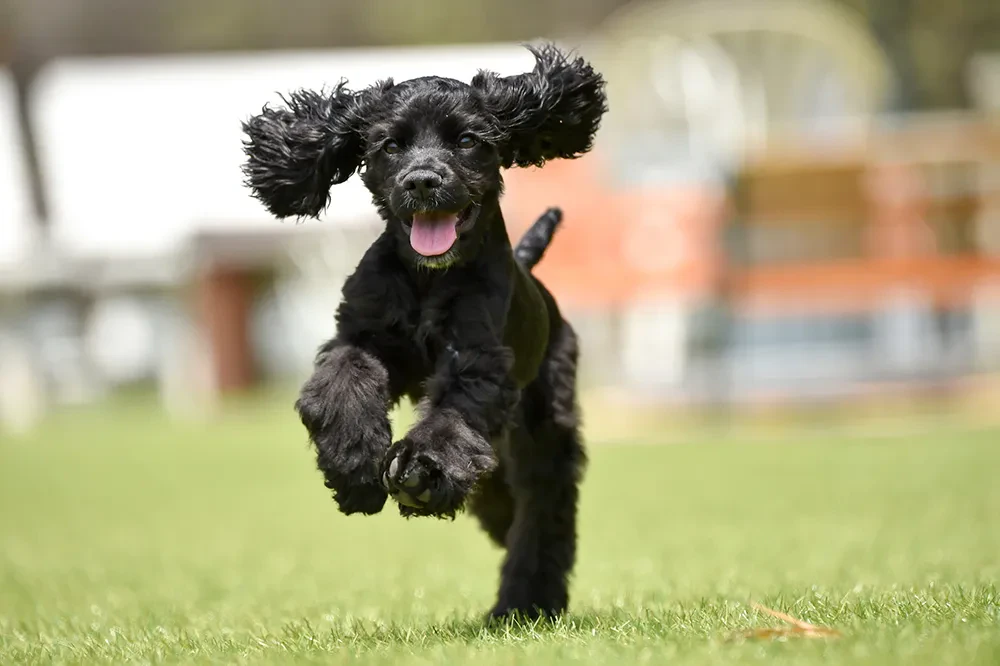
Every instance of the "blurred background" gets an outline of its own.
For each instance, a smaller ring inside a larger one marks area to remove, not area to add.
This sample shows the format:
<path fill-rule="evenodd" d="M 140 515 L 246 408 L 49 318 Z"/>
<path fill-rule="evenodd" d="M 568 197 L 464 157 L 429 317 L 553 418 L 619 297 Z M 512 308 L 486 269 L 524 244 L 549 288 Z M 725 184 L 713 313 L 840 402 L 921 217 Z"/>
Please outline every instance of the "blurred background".
<path fill-rule="evenodd" d="M 533 60 L 519 43 L 548 37 L 587 56 L 609 80 L 610 110 L 591 155 L 506 174 L 505 213 L 515 236 L 551 204 L 565 208 L 564 226 L 539 270 L 584 340 L 582 382 L 588 396 L 665 414 L 724 407 L 876 404 L 901 397 L 936 405 L 999 405 L 1000 336 L 1000 4 L 993 0 L 526 0 L 342 1 L 284 0 L 8 0 L 0 6 L 0 429 L 26 433 L 52 412 L 134 391 L 153 396 L 170 418 L 211 418 L 222 397 L 270 386 L 292 387 L 307 375 L 316 346 L 331 334 L 341 285 L 381 226 L 357 179 L 336 188 L 324 220 L 300 225 L 272 220 L 241 184 L 241 121 L 290 88 L 320 88 L 346 77 L 356 89 L 381 78 L 438 74 L 468 80 L 480 67 L 511 74 L 530 69 Z"/>

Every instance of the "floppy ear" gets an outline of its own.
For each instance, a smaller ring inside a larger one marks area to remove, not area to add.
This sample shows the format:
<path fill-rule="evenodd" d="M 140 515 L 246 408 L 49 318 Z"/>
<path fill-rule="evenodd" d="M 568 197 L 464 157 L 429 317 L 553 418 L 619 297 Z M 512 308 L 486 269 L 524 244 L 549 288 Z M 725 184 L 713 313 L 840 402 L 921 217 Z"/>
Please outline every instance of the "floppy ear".
<path fill-rule="evenodd" d="M 384 91 L 393 85 L 388 79 L 360 92 L 350 92 L 343 81 L 328 93 L 300 90 L 282 97 L 285 106 L 281 108 L 264 107 L 261 113 L 243 123 L 245 163 L 242 169 L 253 195 L 276 217 L 317 217 L 329 203 L 331 186 L 345 181 L 360 168 L 364 149 L 364 134 L 370 112 Z"/>
<path fill-rule="evenodd" d="M 472 80 L 472 86 L 482 92 L 488 109 L 496 120 L 503 137 L 499 144 L 503 167 L 541 165 L 548 159 L 577 157 L 589 151 L 607 105 L 604 79 L 582 58 L 571 59 L 551 44 L 538 47 L 529 47 L 537 62 L 532 72 L 509 77 L 501 77 L 491 72 L 482 71 Z"/>

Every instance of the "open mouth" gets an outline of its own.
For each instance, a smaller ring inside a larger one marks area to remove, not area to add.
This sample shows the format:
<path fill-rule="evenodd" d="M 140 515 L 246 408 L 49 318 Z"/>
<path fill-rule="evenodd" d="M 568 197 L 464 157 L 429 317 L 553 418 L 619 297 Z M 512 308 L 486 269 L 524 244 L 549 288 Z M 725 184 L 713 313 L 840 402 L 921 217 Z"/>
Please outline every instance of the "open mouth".
<path fill-rule="evenodd" d="M 419 211 L 414 213 L 409 223 L 409 235 L 411 247 L 419 254 L 426 257 L 437 257 L 445 254 L 453 247 L 461 233 L 471 228 L 474 222 L 476 207 L 471 204 L 458 211 Z"/>

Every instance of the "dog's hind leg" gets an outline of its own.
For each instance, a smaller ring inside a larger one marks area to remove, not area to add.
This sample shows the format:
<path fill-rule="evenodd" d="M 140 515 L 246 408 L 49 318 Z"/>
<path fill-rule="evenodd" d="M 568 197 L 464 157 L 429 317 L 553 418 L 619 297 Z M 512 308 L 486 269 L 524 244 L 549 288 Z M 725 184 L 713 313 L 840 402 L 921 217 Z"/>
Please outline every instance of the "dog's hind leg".
<path fill-rule="evenodd" d="M 468 506 L 471 513 L 476 516 L 481 526 L 495 544 L 502 547 L 506 545 L 506 539 L 514 518 L 514 502 L 508 485 L 506 481 L 506 468 L 502 465 L 480 480 L 474 492 L 470 497 Z"/>
<path fill-rule="evenodd" d="M 575 561 L 578 488 L 585 456 L 578 430 L 579 419 L 575 393 L 577 350 L 576 336 L 568 324 L 563 323 L 535 382 L 526 389 L 523 402 L 524 428 L 515 428 L 511 433 L 503 460 L 509 466 L 507 477 L 514 500 L 513 522 L 506 536 L 507 554 L 502 570 L 497 602 L 490 614 L 495 618 L 517 615 L 528 618 L 559 615 L 568 604 L 568 578 Z"/>

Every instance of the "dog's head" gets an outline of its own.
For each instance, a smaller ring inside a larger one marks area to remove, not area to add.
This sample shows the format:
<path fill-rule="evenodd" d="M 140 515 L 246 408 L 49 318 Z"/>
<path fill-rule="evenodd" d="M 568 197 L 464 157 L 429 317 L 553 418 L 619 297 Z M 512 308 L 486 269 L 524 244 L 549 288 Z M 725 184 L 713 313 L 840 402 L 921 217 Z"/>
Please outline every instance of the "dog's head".
<path fill-rule="evenodd" d="M 574 158 L 589 150 L 606 106 L 603 79 L 583 59 L 571 59 L 552 46 L 531 49 L 537 61 L 533 71 L 507 78 L 483 71 L 469 84 L 439 77 L 426 77 L 394 84 L 390 79 L 353 93 L 342 83 L 328 93 L 297 91 L 286 98 L 285 108 L 267 108 L 244 124 L 247 182 L 255 194 L 276 217 L 315 217 L 329 205 L 331 187 L 359 172 L 381 215 L 399 237 L 406 253 L 418 264 L 438 268 L 455 262 L 480 238 L 487 223 L 479 215 L 484 206 L 494 204 L 502 189 L 501 168 L 538 165 L 555 158 Z"/>

